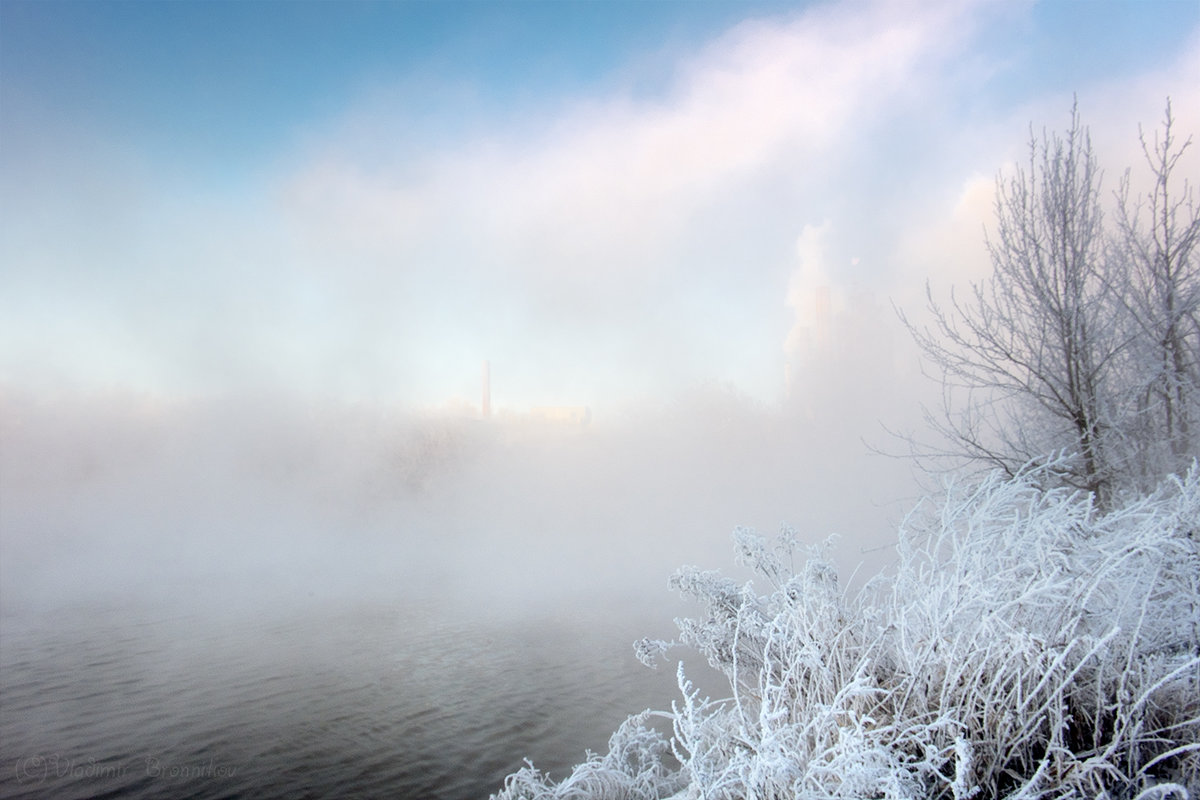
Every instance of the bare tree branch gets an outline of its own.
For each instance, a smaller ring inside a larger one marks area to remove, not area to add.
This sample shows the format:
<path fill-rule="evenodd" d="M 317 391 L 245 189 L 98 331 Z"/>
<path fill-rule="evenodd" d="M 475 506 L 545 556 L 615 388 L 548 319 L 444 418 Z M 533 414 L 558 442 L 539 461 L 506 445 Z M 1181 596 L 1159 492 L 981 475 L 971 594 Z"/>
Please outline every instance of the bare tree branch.
<path fill-rule="evenodd" d="M 1106 258 L 1100 195 L 1101 176 L 1087 130 L 1073 107 L 1069 127 L 1063 134 L 1043 132 L 1039 138 L 1030 133 L 1027 165 L 999 178 L 995 201 L 996 229 L 985 239 L 994 272 L 987 281 L 972 285 L 967 299 L 951 292 L 948 304 L 938 303 L 929 285 L 925 288 L 932 326 L 919 328 L 901 313 L 901 317 L 943 383 L 943 406 L 937 414 L 926 409 L 927 422 L 951 444 L 922 455 L 953 456 L 1010 474 L 1059 450 L 1072 455 L 1054 472 L 1064 484 L 1088 490 L 1105 504 L 1119 479 L 1115 446 L 1124 408 L 1113 388 L 1128 334 L 1118 296 L 1123 284 L 1111 274 L 1118 262 Z"/>

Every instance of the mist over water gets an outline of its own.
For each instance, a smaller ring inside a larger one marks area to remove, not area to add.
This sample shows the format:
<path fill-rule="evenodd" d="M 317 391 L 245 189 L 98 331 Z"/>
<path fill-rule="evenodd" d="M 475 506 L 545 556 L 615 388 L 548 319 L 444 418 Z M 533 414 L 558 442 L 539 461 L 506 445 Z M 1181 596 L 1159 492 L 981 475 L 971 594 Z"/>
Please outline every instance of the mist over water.
<path fill-rule="evenodd" d="M 1029 126 L 1057 128 L 1072 96 L 1093 127 L 1099 161 L 1115 169 L 1143 162 L 1135 126 L 1158 119 L 1170 95 L 1183 132 L 1198 130 L 1196 4 L 1094 5 L 974 3 L 311 3 L 0 3 L 0 798 L 390 797 L 453 800 L 484 797 L 526 758 L 556 775 L 598 749 L 628 713 L 669 705 L 678 692 L 671 666 L 652 672 L 634 660 L 634 639 L 675 637 L 674 618 L 695 611 L 667 588 L 682 564 L 749 578 L 732 560 L 731 529 L 793 527 L 805 543 L 840 535 L 833 556 L 845 585 L 889 565 L 897 526 L 920 492 L 907 461 L 870 455 L 870 445 L 897 450 L 878 423 L 903 433 L 921 429 L 920 400 L 940 408 L 942 388 L 922 381 L 917 349 L 890 304 L 919 326 L 932 321 L 924 299 L 987 277 L 996 170 L 1020 162 Z M 496 409 L 417 410 L 477 392 L 483 358 L 495 367 Z M 589 404 L 586 426 L 536 422 L 508 405 Z M 704 687 L 703 664 L 688 664 L 689 677 Z"/>
<path fill-rule="evenodd" d="M 666 590 L 668 575 L 685 562 L 732 572 L 729 532 L 738 524 L 773 531 L 786 521 L 813 543 L 838 532 L 840 564 L 870 572 L 887 563 L 895 524 L 913 494 L 907 464 L 869 455 L 852 425 L 795 407 L 767 407 L 712 385 L 654 407 L 637 408 L 584 426 L 405 412 L 380 404 L 306 406 L 264 398 L 167 403 L 122 396 L 51 400 L 4 397 L 0 516 L 4 794 L 34 797 L 101 791 L 89 758 L 110 765 L 103 789 L 127 797 L 216 796 L 240 792 L 284 797 L 298 790 L 383 792 L 402 797 L 477 797 L 490 791 L 527 756 L 543 769 L 562 770 L 604 744 L 624 716 L 649 707 L 668 708 L 675 691 L 673 670 L 650 671 L 635 662 L 630 643 L 643 635 L 672 638 L 674 617 L 690 609 Z M 222 782 L 199 768 L 223 764 L 236 773 Z M 164 771 L 146 776 L 146 764 L 175 765 L 174 783 Z M 59 779 L 28 780 L 33 767 Z"/>

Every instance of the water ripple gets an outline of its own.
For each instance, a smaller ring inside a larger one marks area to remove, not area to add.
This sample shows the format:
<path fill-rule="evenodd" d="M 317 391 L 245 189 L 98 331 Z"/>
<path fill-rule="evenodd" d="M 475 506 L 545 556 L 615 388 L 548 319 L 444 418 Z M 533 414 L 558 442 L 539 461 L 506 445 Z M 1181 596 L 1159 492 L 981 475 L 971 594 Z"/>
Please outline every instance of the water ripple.
<path fill-rule="evenodd" d="M 470 622 L 420 608 L 362 605 L 258 618 L 213 618 L 148 614 L 145 609 L 83 609 L 36 619 L 7 617 L 0 621 L 0 796 L 15 798 L 185 798 L 379 796 L 449 800 L 486 797 L 526 756 L 557 774 L 582 758 L 585 749 L 602 749 L 609 734 L 628 712 L 669 703 L 672 681 L 633 662 L 626 637 L 595 635 L 581 639 L 566 621 Z"/>

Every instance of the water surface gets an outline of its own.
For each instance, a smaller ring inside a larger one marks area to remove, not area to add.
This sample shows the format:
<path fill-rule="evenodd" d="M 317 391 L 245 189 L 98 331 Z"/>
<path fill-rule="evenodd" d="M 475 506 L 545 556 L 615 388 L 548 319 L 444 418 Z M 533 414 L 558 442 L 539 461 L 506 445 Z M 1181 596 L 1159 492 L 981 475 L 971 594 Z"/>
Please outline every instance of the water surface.
<path fill-rule="evenodd" d="M 11 798 L 119 797 L 124 798 L 320 797 L 479 798 L 499 789 L 504 777 L 529 758 L 558 775 L 583 758 L 585 749 L 604 749 L 609 734 L 632 711 L 669 704 L 674 676 L 645 669 L 632 657 L 624 627 L 594 619 L 456 619 L 427 606 L 349 601 L 258 615 L 173 613 L 140 606 L 75 608 L 3 617 L 0 633 L 0 739 L 4 743 L 0 793 Z"/>

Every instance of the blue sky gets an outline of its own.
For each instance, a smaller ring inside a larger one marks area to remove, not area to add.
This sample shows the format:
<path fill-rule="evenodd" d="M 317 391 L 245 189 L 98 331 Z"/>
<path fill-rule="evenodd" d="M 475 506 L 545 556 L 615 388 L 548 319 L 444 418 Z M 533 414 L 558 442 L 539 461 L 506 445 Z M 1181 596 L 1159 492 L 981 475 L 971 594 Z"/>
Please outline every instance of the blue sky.
<path fill-rule="evenodd" d="M 992 177 L 1019 156 L 1029 125 L 1062 126 L 1075 93 L 1110 177 L 1137 161 L 1137 123 L 1154 126 L 1169 94 L 1184 132 L 1200 129 L 1200 7 L 1195 3 L 843 3 L 665 2 L 4 3 L 0 11 L 0 388 L 31 393 L 132 391 L 172 397 L 268 391 L 309 398 L 367 398 L 419 407 L 475 397 L 480 361 L 490 358 L 498 407 L 580 403 L 609 408 L 720 380 L 769 403 L 783 395 L 785 366 L 811 350 L 813 292 L 827 286 L 847 333 L 863 297 L 911 303 L 927 278 L 957 283 L 979 274 Z"/>

